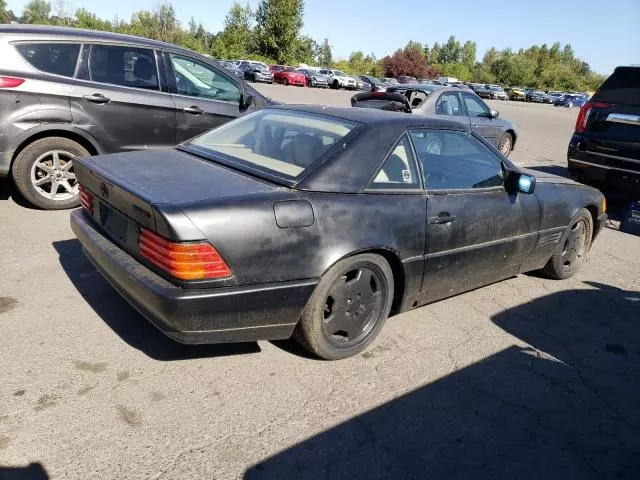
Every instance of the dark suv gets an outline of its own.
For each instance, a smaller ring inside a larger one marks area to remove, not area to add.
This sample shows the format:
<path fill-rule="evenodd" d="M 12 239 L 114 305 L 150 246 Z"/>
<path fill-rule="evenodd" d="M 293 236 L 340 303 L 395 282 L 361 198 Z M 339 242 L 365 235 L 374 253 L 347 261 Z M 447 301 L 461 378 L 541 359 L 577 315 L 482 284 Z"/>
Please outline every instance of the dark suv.
<path fill-rule="evenodd" d="M 20 193 L 33 205 L 46 209 L 70 208 L 79 204 L 79 193 L 72 160 L 79 156 L 170 147 L 234 118 L 272 103 L 244 82 L 203 56 L 166 43 L 125 35 L 56 27 L 5 25 L 0 27 L 0 167 L 0 177 L 11 174 Z"/>
<path fill-rule="evenodd" d="M 586 182 L 613 186 L 629 193 L 640 193 L 640 66 L 617 67 L 613 74 L 607 79 L 590 100 L 581 107 L 576 122 L 575 130 L 568 148 L 568 168 L 572 175 Z"/>

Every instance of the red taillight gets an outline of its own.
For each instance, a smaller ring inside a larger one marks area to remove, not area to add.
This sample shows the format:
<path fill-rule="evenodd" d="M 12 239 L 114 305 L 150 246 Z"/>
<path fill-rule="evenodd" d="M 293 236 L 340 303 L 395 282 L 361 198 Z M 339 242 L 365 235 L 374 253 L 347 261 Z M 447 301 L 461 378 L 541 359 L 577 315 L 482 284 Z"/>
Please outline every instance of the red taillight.
<path fill-rule="evenodd" d="M 184 280 L 199 280 L 230 277 L 232 273 L 230 269 L 214 247 L 207 243 L 174 243 L 147 229 L 140 228 L 139 245 L 140 254 L 153 264 L 169 273 L 173 277 Z"/>
<path fill-rule="evenodd" d="M 580 109 L 577 119 L 576 118 L 575 131 L 578 133 L 584 133 L 588 119 L 591 112 L 592 108 L 606 108 L 610 106 L 609 104 L 601 102 L 586 102 Z"/>
<path fill-rule="evenodd" d="M 92 216 L 93 214 L 93 196 L 86 188 L 79 184 L 80 201 L 81 205 L 85 212 Z"/>
<path fill-rule="evenodd" d="M 0 88 L 14 88 L 19 86 L 25 82 L 25 79 L 21 78 L 0 76 Z"/>

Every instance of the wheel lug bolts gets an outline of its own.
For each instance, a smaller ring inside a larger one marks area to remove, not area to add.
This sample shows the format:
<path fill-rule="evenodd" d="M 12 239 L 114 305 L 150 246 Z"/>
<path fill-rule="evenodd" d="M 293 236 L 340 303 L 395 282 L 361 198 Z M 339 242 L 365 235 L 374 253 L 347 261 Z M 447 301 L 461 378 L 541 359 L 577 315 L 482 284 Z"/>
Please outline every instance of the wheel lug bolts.
<path fill-rule="evenodd" d="M 352 299 L 350 298 L 349 299 L 348 297 L 347 302 L 349 305 L 352 301 Z"/>

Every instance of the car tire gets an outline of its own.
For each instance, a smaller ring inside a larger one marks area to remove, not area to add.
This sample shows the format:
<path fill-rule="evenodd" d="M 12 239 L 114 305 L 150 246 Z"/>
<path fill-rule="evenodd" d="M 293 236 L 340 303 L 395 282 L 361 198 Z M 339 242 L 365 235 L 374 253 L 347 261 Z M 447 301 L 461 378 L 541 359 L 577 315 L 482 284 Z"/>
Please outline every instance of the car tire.
<path fill-rule="evenodd" d="M 304 310 L 293 336 L 301 345 L 320 358 L 327 360 L 334 360 L 346 358 L 358 354 L 373 342 L 383 327 L 392 305 L 394 293 L 393 273 L 388 263 L 382 256 L 370 253 L 352 256 L 339 261 L 327 271 L 314 291 Z"/>
<path fill-rule="evenodd" d="M 12 167 L 12 175 L 15 184 L 22 197 L 36 207 L 47 210 L 54 210 L 74 208 L 79 205 L 79 193 L 76 178 L 74 174 L 72 159 L 90 155 L 86 149 L 75 141 L 61 137 L 49 137 L 37 140 L 26 146 L 16 157 Z M 51 192 L 54 187 L 57 192 Z"/>
<path fill-rule="evenodd" d="M 501 138 L 498 144 L 498 148 L 504 156 L 508 157 L 513 149 L 513 136 L 510 132 L 505 132 Z"/>
<path fill-rule="evenodd" d="M 332 88 L 336 90 L 338 90 L 340 88 L 339 83 L 336 79 L 331 85 L 331 89 Z"/>
<path fill-rule="evenodd" d="M 282 82 L 284 86 L 288 86 L 289 83 L 287 78 L 283 78 L 283 81 Z"/>
<path fill-rule="evenodd" d="M 590 212 L 584 207 L 573 217 L 567 229 L 563 234 L 554 253 L 545 266 L 542 271 L 548 277 L 559 280 L 568 278 L 574 275 L 579 269 L 584 262 L 587 254 L 590 248 L 593 237 L 593 220 Z"/>

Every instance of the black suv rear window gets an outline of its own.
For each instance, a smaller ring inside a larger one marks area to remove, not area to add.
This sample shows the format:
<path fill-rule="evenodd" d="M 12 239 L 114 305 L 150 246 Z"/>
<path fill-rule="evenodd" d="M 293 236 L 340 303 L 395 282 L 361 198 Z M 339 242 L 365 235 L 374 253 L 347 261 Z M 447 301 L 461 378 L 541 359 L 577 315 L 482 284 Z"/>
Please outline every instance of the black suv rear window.
<path fill-rule="evenodd" d="M 19 44 L 15 46 L 18 51 L 32 66 L 41 71 L 54 74 L 70 77 L 74 75 L 77 60 L 80 49 L 80 44 L 64 43 L 59 44 L 41 43 L 32 43 L 30 44 Z"/>
<path fill-rule="evenodd" d="M 636 106 L 640 106 L 640 67 L 617 67 L 614 72 L 603 84 L 593 96 L 592 101 Z"/>

